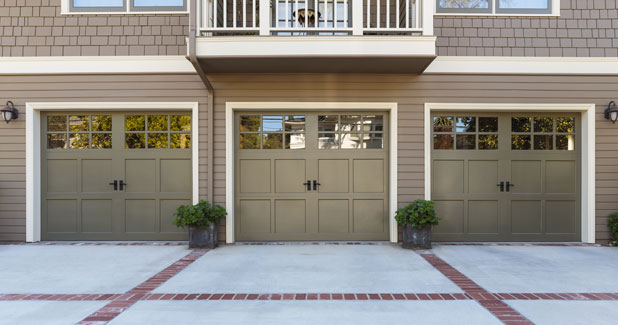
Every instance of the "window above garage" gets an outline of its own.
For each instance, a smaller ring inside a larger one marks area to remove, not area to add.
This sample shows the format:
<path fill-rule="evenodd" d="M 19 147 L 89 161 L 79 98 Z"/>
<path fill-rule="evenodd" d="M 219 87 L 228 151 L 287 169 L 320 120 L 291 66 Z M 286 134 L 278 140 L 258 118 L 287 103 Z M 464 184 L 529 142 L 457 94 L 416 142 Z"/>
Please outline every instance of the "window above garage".
<path fill-rule="evenodd" d="M 126 13 L 130 14 L 141 13 L 188 13 L 188 7 L 187 0 L 63 0 L 62 5 L 62 13 L 67 14 L 82 14 L 86 13 L 97 14 L 122 14 Z"/>
<path fill-rule="evenodd" d="M 560 0 L 436 0 L 436 14 L 443 14 L 468 15 L 510 15 L 519 16 L 528 15 L 559 16 L 560 12 Z"/>

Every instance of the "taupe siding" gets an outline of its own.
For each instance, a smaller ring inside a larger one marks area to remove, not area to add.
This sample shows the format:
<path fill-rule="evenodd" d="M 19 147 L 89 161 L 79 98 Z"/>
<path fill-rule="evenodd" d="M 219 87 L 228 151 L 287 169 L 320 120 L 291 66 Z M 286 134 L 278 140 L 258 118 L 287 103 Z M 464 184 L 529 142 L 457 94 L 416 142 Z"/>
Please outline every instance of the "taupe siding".
<path fill-rule="evenodd" d="M 107 75 L 103 76 L 0 76 L 0 99 L 14 101 L 21 114 L 19 119 L 7 124 L 3 120 L 0 126 L 0 241 L 25 241 L 25 106 L 25 102 L 126 101 L 152 101 L 199 102 L 200 162 L 200 193 L 202 198 L 206 198 L 207 180 L 207 145 L 206 141 L 207 123 L 207 93 L 198 75 Z"/>
<path fill-rule="evenodd" d="M 437 55 L 462 56 L 524 56 L 587 57 L 618 57 L 618 2 L 614 0 L 561 0 L 561 17 L 477 16 L 453 16 L 437 15 L 434 20 L 435 32 L 437 38 Z"/>
<path fill-rule="evenodd" d="M 186 51 L 185 39 L 188 34 L 188 14 L 162 15 L 61 15 L 60 0 L 0 0 L 0 56 L 83 56 L 146 55 L 184 55 Z"/>

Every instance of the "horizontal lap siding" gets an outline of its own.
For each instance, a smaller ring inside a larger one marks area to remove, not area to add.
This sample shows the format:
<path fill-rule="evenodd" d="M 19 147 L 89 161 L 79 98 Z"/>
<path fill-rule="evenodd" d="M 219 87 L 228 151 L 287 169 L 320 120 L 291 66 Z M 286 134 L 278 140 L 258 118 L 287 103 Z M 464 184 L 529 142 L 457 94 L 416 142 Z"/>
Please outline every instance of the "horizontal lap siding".
<path fill-rule="evenodd" d="M 618 210 L 618 203 L 614 198 L 618 191 L 618 176 L 613 176 L 618 163 L 618 127 L 603 119 L 602 112 L 611 98 L 618 94 L 618 77 L 546 76 L 483 76 L 479 75 L 461 76 L 434 75 L 414 76 L 370 75 L 327 75 L 317 74 L 295 75 L 216 75 L 210 76 L 216 90 L 215 105 L 215 159 L 214 163 L 215 197 L 216 204 L 225 204 L 225 102 L 265 101 L 398 102 L 398 207 L 424 196 L 423 110 L 425 102 L 443 102 L 464 103 L 468 102 L 491 103 L 592 103 L 597 105 L 597 217 L 596 222 L 597 240 L 604 241 L 608 240 L 607 215 Z"/>
<path fill-rule="evenodd" d="M 12 100 L 20 112 L 20 117 L 9 124 L 0 123 L 0 241 L 25 241 L 25 102 L 61 102 L 140 101 L 199 102 L 200 162 L 200 195 L 205 198 L 207 186 L 207 145 L 206 140 L 207 126 L 207 94 L 201 80 L 195 75 L 121 75 L 75 76 L 65 75 L 61 76 L 0 76 L 0 98 L 3 106 L 5 100 Z"/>

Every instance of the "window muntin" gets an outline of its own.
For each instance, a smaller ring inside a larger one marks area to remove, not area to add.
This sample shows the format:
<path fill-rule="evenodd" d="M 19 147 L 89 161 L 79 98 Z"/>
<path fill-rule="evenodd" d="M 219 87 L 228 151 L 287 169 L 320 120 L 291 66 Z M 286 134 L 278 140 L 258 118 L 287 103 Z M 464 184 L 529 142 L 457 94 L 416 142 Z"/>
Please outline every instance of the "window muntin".
<path fill-rule="evenodd" d="M 566 151 L 571 151 L 575 150 L 575 117 L 551 117 L 543 116 L 527 117 L 511 117 L 511 150 L 518 151 L 526 151 L 530 150 L 541 151 L 555 150 Z"/>
<path fill-rule="evenodd" d="M 69 0 L 69 12 L 128 12 L 165 12 L 174 11 L 187 12 L 187 0 Z"/>
<path fill-rule="evenodd" d="M 551 14 L 553 9 L 552 4 L 553 0 L 437 0 L 436 9 L 436 13 L 450 13 L 473 14 L 490 14 L 494 13 L 501 14 Z"/>
<path fill-rule="evenodd" d="M 250 149 L 305 149 L 305 115 L 285 115 L 265 114 L 263 115 L 241 115 L 239 125 L 239 149 Z"/>
<path fill-rule="evenodd" d="M 55 114 L 47 116 L 47 149 L 112 149 L 112 120 L 110 115 L 96 115 L 74 114 L 64 115 Z"/>
<path fill-rule="evenodd" d="M 318 149 L 383 149 L 384 145 L 383 132 L 383 115 L 365 114 L 366 115 L 352 114 L 334 115 L 318 115 Z"/>
<path fill-rule="evenodd" d="M 124 128 L 125 132 L 124 139 L 126 149 L 143 149 L 147 148 L 152 149 L 187 149 L 191 148 L 191 117 L 186 115 L 151 114 L 153 115 L 126 115 L 124 121 Z"/>
<path fill-rule="evenodd" d="M 432 118 L 433 146 L 433 150 L 498 150 L 498 118 L 490 116 L 435 116 Z"/>

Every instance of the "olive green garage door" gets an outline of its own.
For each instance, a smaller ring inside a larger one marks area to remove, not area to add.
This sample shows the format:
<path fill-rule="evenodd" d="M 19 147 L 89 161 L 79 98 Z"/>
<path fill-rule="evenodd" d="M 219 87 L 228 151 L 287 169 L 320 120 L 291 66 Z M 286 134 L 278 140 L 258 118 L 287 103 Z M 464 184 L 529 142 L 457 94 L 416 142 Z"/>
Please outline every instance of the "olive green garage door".
<path fill-rule="evenodd" d="M 388 240 L 388 116 L 384 113 L 362 113 L 309 112 L 289 114 L 279 113 L 252 113 L 235 114 L 236 135 L 235 140 L 235 234 L 238 241 L 304 240 Z"/>
<path fill-rule="evenodd" d="M 179 240 L 187 238 L 186 231 L 178 230 L 172 223 L 174 210 L 180 205 L 192 203 L 190 134 L 191 118 L 189 114 L 171 113 L 77 113 L 47 113 L 42 115 L 42 157 L 41 161 L 42 189 L 42 240 Z"/>
<path fill-rule="evenodd" d="M 435 239 L 439 241 L 580 241 L 580 162 L 580 116 L 574 114 L 458 113 L 440 113 L 432 115 L 432 175 L 431 194 L 436 203 L 436 211 L 441 220 L 440 225 L 435 228 Z"/>

